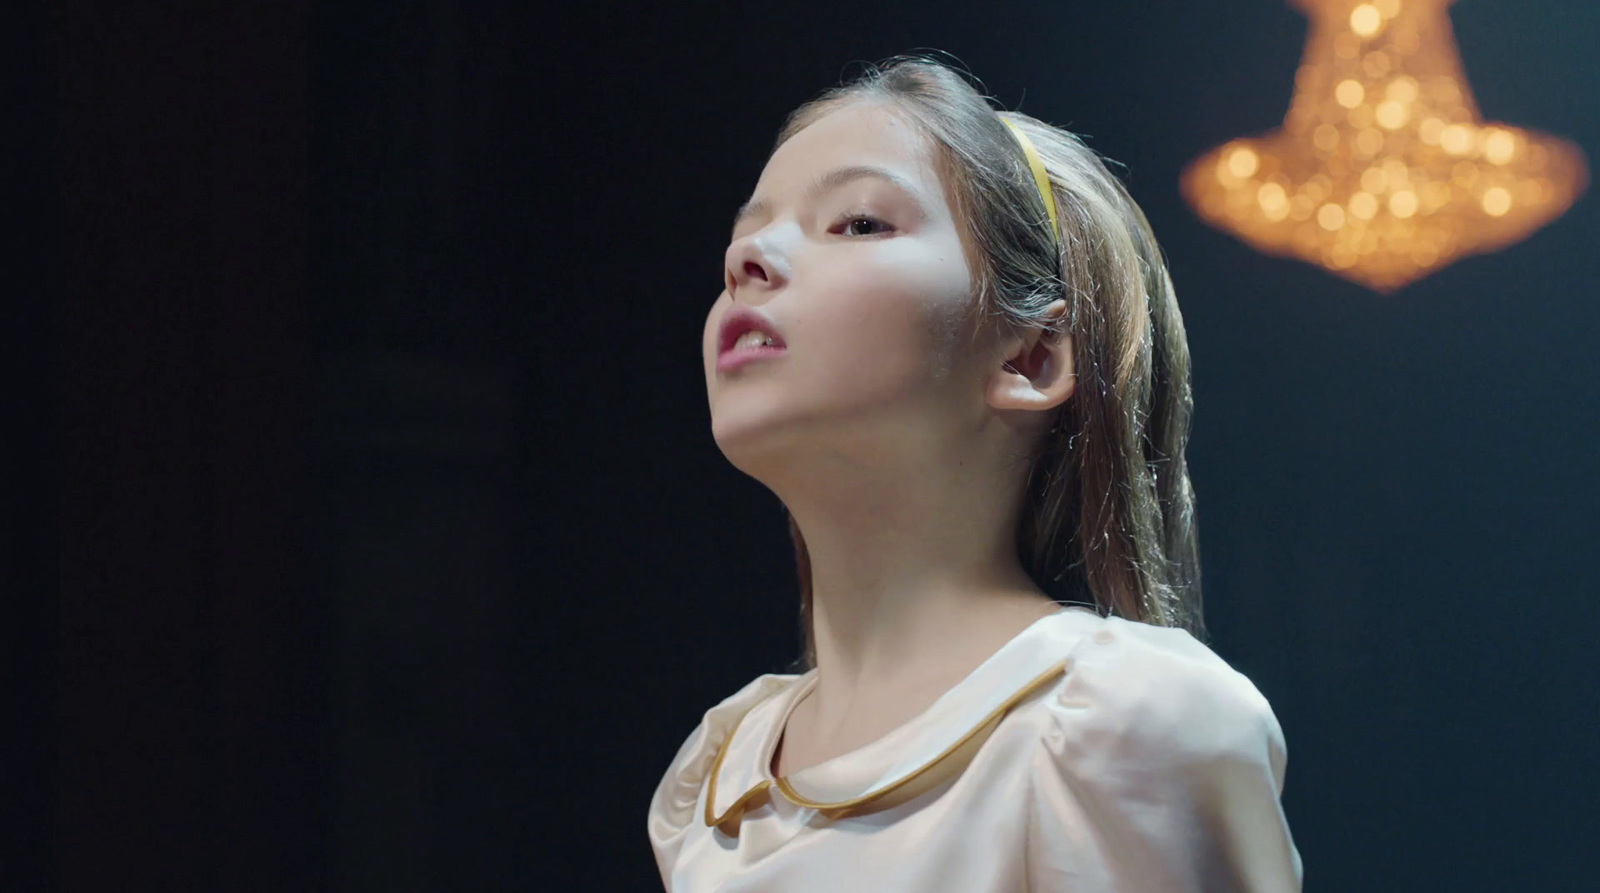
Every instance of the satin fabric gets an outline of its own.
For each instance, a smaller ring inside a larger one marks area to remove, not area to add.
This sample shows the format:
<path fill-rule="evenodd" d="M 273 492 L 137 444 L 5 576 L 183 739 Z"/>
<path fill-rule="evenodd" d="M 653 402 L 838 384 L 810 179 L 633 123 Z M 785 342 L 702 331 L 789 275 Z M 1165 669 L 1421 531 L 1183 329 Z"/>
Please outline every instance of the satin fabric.
<path fill-rule="evenodd" d="M 825 891 L 889 893 L 1059 891 L 1078 893 L 1176 893 L 1180 891 L 1300 891 L 1303 867 L 1280 803 L 1286 767 L 1286 740 L 1269 704 L 1253 684 L 1185 631 L 1122 620 L 1074 605 L 1031 624 L 917 717 L 873 743 L 778 780 L 771 772 L 772 758 L 789 713 L 816 681 L 816 672 L 762 675 L 708 711 L 667 768 L 649 806 L 648 832 L 664 884 L 669 893 Z"/>

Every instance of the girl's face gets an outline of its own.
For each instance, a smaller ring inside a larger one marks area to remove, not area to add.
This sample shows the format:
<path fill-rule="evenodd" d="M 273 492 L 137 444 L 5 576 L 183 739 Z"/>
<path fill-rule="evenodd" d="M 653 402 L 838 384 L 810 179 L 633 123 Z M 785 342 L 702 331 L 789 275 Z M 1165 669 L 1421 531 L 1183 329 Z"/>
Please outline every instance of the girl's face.
<path fill-rule="evenodd" d="M 795 448 L 834 450 L 855 457 L 929 447 L 946 431 L 974 426 L 982 406 L 980 368 L 963 324 L 972 299 L 971 277 L 953 215 L 927 146 L 910 124 L 880 104 L 857 102 L 829 113 L 785 142 L 770 158 L 748 203 L 736 222 L 725 256 L 724 289 L 709 312 L 702 340 L 714 437 L 737 467 L 759 455 L 795 458 Z M 727 371 L 718 370 L 722 322 L 736 308 L 752 309 L 768 321 L 785 349 Z"/>

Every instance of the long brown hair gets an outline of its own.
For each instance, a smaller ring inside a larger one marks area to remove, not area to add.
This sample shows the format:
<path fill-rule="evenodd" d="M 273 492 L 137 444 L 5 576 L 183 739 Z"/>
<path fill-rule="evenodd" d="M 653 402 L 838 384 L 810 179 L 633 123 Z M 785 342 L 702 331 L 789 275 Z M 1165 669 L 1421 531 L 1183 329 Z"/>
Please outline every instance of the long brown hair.
<path fill-rule="evenodd" d="M 914 123 L 933 145 L 935 164 L 951 200 L 974 281 L 974 312 L 999 324 L 1071 332 L 1077 385 L 1034 455 L 1016 536 L 1019 558 L 1034 583 L 1056 602 L 1085 604 L 1105 613 L 1155 625 L 1178 627 L 1204 639 L 1194 497 L 1184 457 L 1193 405 L 1186 334 L 1163 255 L 1145 216 L 1117 177 L 1076 135 L 1017 112 L 1000 112 L 958 71 L 929 56 L 896 56 L 795 109 L 782 126 L 773 150 L 810 124 L 842 105 L 863 100 L 887 103 Z M 789 515 L 801 592 L 802 670 L 815 667 L 810 561 L 803 534 Z M 1052 234 L 1044 204 L 1018 143 L 1002 121 L 1002 115 L 1024 131 L 1045 162 L 1060 220 L 1061 239 Z M 1051 302 L 1065 297 L 1068 312 L 1052 322 L 1041 315 Z"/>

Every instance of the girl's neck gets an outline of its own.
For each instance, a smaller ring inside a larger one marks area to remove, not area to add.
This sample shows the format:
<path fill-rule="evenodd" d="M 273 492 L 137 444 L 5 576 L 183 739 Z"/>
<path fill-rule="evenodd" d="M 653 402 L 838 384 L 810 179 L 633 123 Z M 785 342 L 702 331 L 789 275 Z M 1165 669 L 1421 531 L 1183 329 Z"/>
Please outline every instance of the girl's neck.
<path fill-rule="evenodd" d="M 899 718 L 881 730 L 885 732 L 916 715 L 1034 622 L 1061 609 L 1017 569 L 1022 581 L 995 581 L 987 585 L 930 585 L 848 603 L 821 591 L 814 593 L 812 619 L 817 655 L 817 684 L 808 697 L 814 736 L 822 742 L 861 735 L 849 730 L 880 727 L 884 716 Z"/>

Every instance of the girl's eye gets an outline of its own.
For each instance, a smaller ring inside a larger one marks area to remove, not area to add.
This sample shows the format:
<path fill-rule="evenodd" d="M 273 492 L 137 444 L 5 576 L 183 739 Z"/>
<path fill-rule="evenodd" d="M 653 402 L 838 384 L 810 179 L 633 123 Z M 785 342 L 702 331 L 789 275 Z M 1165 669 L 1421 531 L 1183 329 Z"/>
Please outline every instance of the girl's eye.
<path fill-rule="evenodd" d="M 879 219 L 869 215 L 861 214 L 850 214 L 840 219 L 846 234 L 857 236 L 874 235 L 873 227 L 878 227 L 877 232 L 890 230 L 890 226 Z"/>

